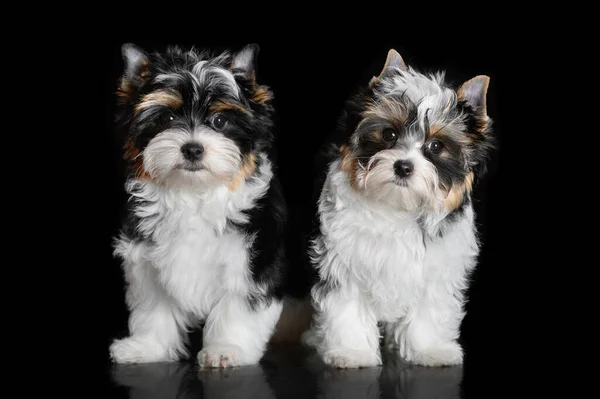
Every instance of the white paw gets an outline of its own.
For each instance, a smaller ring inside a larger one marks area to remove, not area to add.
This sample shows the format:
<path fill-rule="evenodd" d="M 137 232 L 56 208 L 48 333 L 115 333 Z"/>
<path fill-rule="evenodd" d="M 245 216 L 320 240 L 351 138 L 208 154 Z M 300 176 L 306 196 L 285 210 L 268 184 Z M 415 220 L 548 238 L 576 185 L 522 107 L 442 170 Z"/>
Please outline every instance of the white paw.
<path fill-rule="evenodd" d="M 131 337 L 127 338 L 115 340 L 110 346 L 109 349 L 110 356 L 113 361 L 120 364 L 135 363 L 147 363 L 173 361 L 178 360 L 173 356 L 169 356 L 169 354 L 159 346 L 147 340 Z"/>
<path fill-rule="evenodd" d="M 241 366 L 248 364 L 241 348 L 235 345 L 210 345 L 201 350 L 198 355 L 198 363 L 201 368 L 224 368 Z"/>
<path fill-rule="evenodd" d="M 463 352 L 461 346 L 455 342 L 451 342 L 436 347 L 432 347 L 422 351 L 417 352 L 413 352 L 412 356 L 406 360 L 418 365 L 430 367 L 436 367 L 458 365 L 462 364 L 463 360 Z"/>
<path fill-rule="evenodd" d="M 342 350 L 329 351 L 323 355 L 323 359 L 326 364 L 332 367 L 341 368 L 358 368 L 379 366 L 382 364 L 379 355 L 370 351 L 346 349 Z"/>

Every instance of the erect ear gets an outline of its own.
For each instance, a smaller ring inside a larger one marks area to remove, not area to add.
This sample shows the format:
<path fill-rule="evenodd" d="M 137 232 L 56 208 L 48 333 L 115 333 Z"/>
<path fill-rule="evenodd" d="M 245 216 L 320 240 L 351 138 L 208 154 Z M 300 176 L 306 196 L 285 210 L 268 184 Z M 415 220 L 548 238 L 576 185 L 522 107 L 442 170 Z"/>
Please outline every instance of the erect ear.
<path fill-rule="evenodd" d="M 399 53 L 393 49 L 389 49 L 386 60 L 383 68 L 378 76 L 373 76 L 368 85 L 373 85 L 380 81 L 384 78 L 393 74 L 398 70 L 407 71 L 407 67 L 403 59 Z"/>
<path fill-rule="evenodd" d="M 150 74 L 149 67 L 149 59 L 147 54 L 142 49 L 131 43 L 126 43 L 122 45 L 121 51 L 124 63 L 124 77 L 135 83 L 139 83 L 145 79 Z"/>
<path fill-rule="evenodd" d="M 395 49 L 390 49 L 388 52 L 385 64 L 383 68 L 378 77 L 380 79 L 386 76 L 394 71 L 398 69 L 402 71 L 406 71 L 407 67 L 403 59 L 399 53 Z"/>
<path fill-rule="evenodd" d="M 232 63 L 231 68 L 236 69 L 240 71 L 248 78 L 253 78 L 255 77 L 257 61 L 256 61 L 260 48 L 258 44 L 253 43 L 247 45 L 242 49 L 233 55 Z"/>
<path fill-rule="evenodd" d="M 487 106 L 486 104 L 487 94 L 490 78 L 484 75 L 479 75 L 465 82 L 458 88 L 457 93 L 458 100 L 464 102 L 473 108 L 476 112 L 482 116 L 487 116 Z"/>

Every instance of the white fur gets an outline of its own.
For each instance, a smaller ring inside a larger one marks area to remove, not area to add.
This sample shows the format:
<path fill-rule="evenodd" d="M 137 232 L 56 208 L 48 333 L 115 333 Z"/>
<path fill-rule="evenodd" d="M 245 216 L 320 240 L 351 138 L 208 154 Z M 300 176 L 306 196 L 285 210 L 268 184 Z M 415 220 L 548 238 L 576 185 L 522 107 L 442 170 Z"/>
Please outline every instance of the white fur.
<path fill-rule="evenodd" d="M 469 272 L 473 267 L 478 248 L 473 222 L 473 210 L 469 207 L 462 218 L 445 231 L 442 240 L 428 234 L 434 232 L 441 215 L 435 211 L 428 213 L 425 223 L 429 231 L 424 234 L 418 220 L 421 213 L 365 196 L 350 186 L 347 173 L 341 170 L 339 160 L 331 164 L 319 203 L 322 236 L 313 242 L 313 259 L 322 278 L 334 283 L 335 287 L 327 290 L 312 289 L 312 297 L 316 312 L 313 328 L 304 338 L 306 343 L 315 347 L 327 364 L 339 367 L 361 367 L 381 364 L 378 322 L 384 322 L 388 335 L 388 342 L 393 343 L 399 355 L 413 363 L 429 366 L 457 364 L 462 363 L 462 349 L 456 341 L 463 314 L 463 293 Z"/>
<path fill-rule="evenodd" d="M 407 71 L 398 73 L 391 79 L 387 79 L 382 81 L 381 87 L 376 90 L 379 96 L 385 97 L 387 95 L 404 93 L 413 103 L 418 105 L 418 110 L 420 123 L 423 123 L 423 118 L 426 113 L 431 123 L 436 120 L 445 120 L 444 116 L 457 101 L 457 96 L 455 91 L 446 86 L 445 81 L 445 76 L 443 72 L 427 75 L 421 73 L 409 67 Z"/>
<path fill-rule="evenodd" d="M 248 295 L 261 293 L 265 288 L 252 282 L 248 265 L 248 250 L 255 237 L 242 235 L 227 228 L 226 218 L 241 223 L 247 219 L 242 211 L 253 207 L 256 200 L 266 193 L 272 176 L 271 165 L 265 156 L 261 156 L 260 175 L 250 178 L 232 192 L 224 183 L 208 190 L 200 184 L 169 187 L 142 180 L 131 181 L 127 188 L 134 201 L 142 201 L 136 209 L 137 214 L 143 217 L 139 230 L 150 236 L 153 244 L 129 240 L 123 235 L 117 242 L 115 253 L 123 259 L 127 290 L 126 300 L 131 313 L 129 324 L 131 336 L 114 342 L 109 349 L 112 357 L 117 363 L 139 363 L 175 360 L 184 353 L 183 333 L 188 326 L 194 325 L 200 320 L 205 320 L 203 349 L 199 355 L 200 366 L 213 367 L 237 366 L 257 363 L 261 357 L 281 311 L 282 305 L 276 301 L 269 306 L 251 310 L 246 301 Z"/>
<path fill-rule="evenodd" d="M 230 71 L 218 66 L 216 66 L 207 60 L 200 61 L 194 66 L 191 75 L 197 84 L 195 87 L 201 87 L 206 90 L 211 86 L 222 86 L 227 88 L 228 90 L 234 97 L 239 99 L 240 94 L 238 86 L 233 75 Z"/>
<path fill-rule="evenodd" d="M 153 138 L 143 152 L 144 169 L 148 172 L 151 178 L 161 184 L 174 188 L 178 186 L 194 186 L 197 190 L 210 189 L 233 179 L 239 170 L 241 155 L 238 147 L 232 140 L 203 125 L 191 134 L 183 130 L 177 129 L 169 129 L 160 133 Z M 193 142 L 201 144 L 205 150 L 201 162 L 203 170 L 190 172 L 183 169 L 185 161 L 181 149 L 184 144 Z"/>
<path fill-rule="evenodd" d="M 424 158 L 420 150 L 422 143 L 418 143 L 409 150 L 402 148 L 383 150 L 374 155 L 365 169 L 359 169 L 356 177 L 358 185 L 362 188 L 365 195 L 385 202 L 393 206 L 402 208 L 406 210 L 432 209 L 439 203 L 441 198 L 439 193 L 437 172 L 432 164 Z M 399 160 L 410 161 L 414 166 L 414 172 L 411 176 L 409 186 L 404 186 L 397 184 L 397 177 L 394 172 L 394 163 Z"/>
<path fill-rule="evenodd" d="M 160 73 L 155 76 L 154 80 L 158 83 L 182 80 L 185 72 L 196 83 L 193 87 L 194 91 L 194 100 L 198 100 L 202 91 L 209 91 L 219 87 L 225 90 L 236 99 L 240 99 L 241 94 L 239 88 L 231 71 L 223 67 L 229 56 L 229 52 L 225 52 L 220 55 L 211 59 L 202 59 L 196 62 L 191 71 L 180 71 L 177 73 Z M 190 58 L 196 58 L 193 54 Z"/>

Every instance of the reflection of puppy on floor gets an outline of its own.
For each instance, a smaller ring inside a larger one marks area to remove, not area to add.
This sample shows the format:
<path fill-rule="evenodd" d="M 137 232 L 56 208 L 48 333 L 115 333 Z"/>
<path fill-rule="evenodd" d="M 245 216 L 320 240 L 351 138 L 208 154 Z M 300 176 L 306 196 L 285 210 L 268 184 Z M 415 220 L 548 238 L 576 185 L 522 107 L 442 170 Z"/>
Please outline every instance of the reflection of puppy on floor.
<path fill-rule="evenodd" d="M 187 363 L 148 363 L 139 365 L 115 365 L 112 369 L 112 375 L 114 383 L 121 386 L 129 388 L 129 399 L 143 399 L 180 398 L 185 399 L 198 397 L 194 392 L 201 391 L 202 387 L 200 383 L 191 369 L 191 364 Z"/>
<path fill-rule="evenodd" d="M 326 368 L 320 373 L 321 377 L 318 385 L 322 391 L 318 397 L 323 397 L 329 399 L 349 399 L 353 398 L 376 399 L 382 397 L 383 390 L 378 381 L 382 370 L 380 366 L 359 369 L 355 368 L 351 369 L 344 369 Z"/>
<path fill-rule="evenodd" d="M 266 399 L 275 398 L 271 389 L 260 366 L 253 366 L 231 369 L 199 369 L 189 362 L 164 362 L 129 365 L 113 365 L 113 381 L 118 385 L 129 388 L 129 399 L 150 399 L 175 398 L 188 399 L 200 397 L 226 399 Z"/>
<path fill-rule="evenodd" d="M 453 366 L 433 368 L 411 365 L 400 359 L 386 359 L 385 365 L 380 376 L 380 386 L 382 397 L 387 397 L 413 399 L 428 399 L 432 398 L 443 399 L 457 399 L 461 397 L 461 383 L 463 375 L 463 370 L 462 366 Z"/>
<path fill-rule="evenodd" d="M 326 367 L 322 367 L 319 371 L 313 370 L 317 376 L 317 385 L 320 391 L 318 397 L 347 399 L 358 398 L 391 398 L 414 399 L 459 399 L 461 394 L 462 366 L 453 366 L 438 368 L 432 368 L 412 365 L 402 360 L 386 359 L 383 367 L 356 368 L 342 369 Z"/>
<path fill-rule="evenodd" d="M 195 397 L 227 399 L 275 399 L 276 397 L 267 381 L 265 374 L 261 366 L 247 366 L 247 367 L 223 369 L 202 369 L 196 374 L 202 383 L 203 389 L 203 395 Z"/>
<path fill-rule="evenodd" d="M 318 387 L 317 376 L 321 373 L 323 366 L 319 359 L 308 349 L 300 345 L 286 344 L 281 344 L 273 345 L 272 350 L 267 351 L 261 362 L 262 369 L 264 370 L 267 381 L 277 398 L 294 399 L 303 399 L 317 397 Z"/>

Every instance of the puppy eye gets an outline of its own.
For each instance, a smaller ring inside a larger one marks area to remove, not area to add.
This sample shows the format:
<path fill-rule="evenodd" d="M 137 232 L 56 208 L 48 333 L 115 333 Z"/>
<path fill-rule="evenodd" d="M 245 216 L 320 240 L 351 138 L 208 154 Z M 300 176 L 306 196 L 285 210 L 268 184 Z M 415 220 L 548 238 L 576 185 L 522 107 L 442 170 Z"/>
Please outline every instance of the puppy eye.
<path fill-rule="evenodd" d="M 224 114 L 217 114 L 213 116 L 212 121 L 212 125 L 218 130 L 220 130 L 224 128 L 227 123 L 228 119 L 227 118 Z"/>
<path fill-rule="evenodd" d="M 159 122 L 161 125 L 165 125 L 171 122 L 175 119 L 174 115 L 170 112 L 166 112 L 166 113 L 161 114 L 159 118 Z"/>
<path fill-rule="evenodd" d="M 395 131 L 393 129 L 389 128 L 387 129 L 385 129 L 382 133 L 382 137 L 384 141 L 389 142 L 395 141 L 397 139 L 397 135 Z"/>
<path fill-rule="evenodd" d="M 428 146 L 429 149 L 432 153 L 437 154 L 441 153 L 444 147 L 444 145 L 441 141 L 437 140 L 433 140 Z"/>

